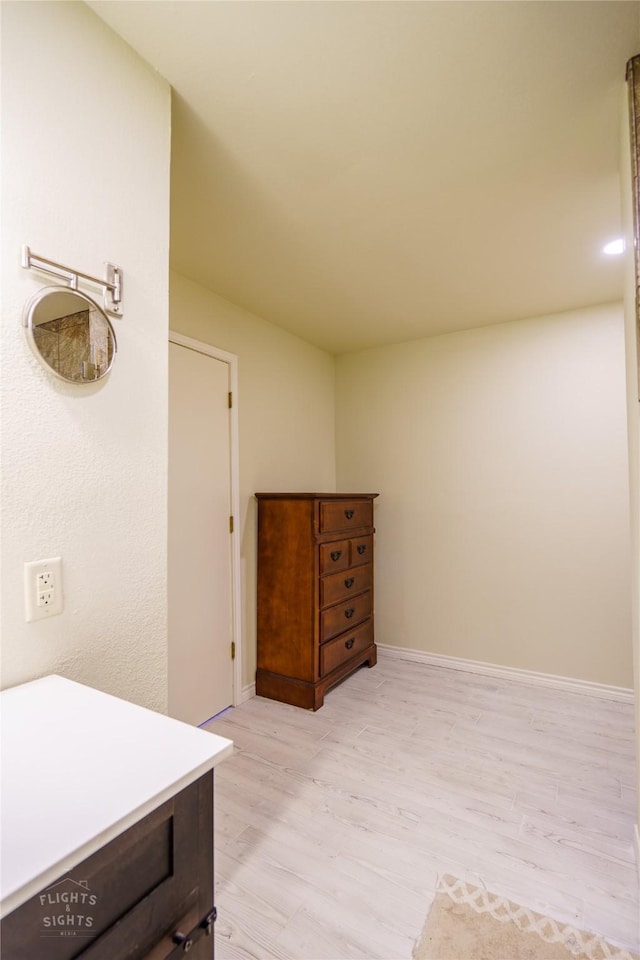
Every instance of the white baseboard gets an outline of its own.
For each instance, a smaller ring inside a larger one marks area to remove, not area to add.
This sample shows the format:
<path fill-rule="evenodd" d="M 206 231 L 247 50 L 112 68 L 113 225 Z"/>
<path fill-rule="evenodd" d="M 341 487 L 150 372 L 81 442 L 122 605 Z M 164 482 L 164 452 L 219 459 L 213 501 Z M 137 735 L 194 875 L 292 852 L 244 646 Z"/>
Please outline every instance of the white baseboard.
<path fill-rule="evenodd" d="M 242 688 L 239 700 L 238 705 L 247 701 L 252 698 L 256 696 L 256 687 L 255 682 Z"/>
<path fill-rule="evenodd" d="M 409 660 L 433 666 L 486 675 L 498 678 L 514 680 L 531 685 L 542 685 L 602 699 L 624 702 L 634 702 L 634 689 L 606 685 L 593 682 L 541 673 L 524 669 L 509 667 L 444 655 L 430 653 L 418 650 L 376 643 L 379 654 L 393 659 Z"/>
<path fill-rule="evenodd" d="M 640 880 L 640 826 L 637 824 L 635 824 L 634 835 L 634 843 L 636 862 L 637 871 L 639 880 Z"/>

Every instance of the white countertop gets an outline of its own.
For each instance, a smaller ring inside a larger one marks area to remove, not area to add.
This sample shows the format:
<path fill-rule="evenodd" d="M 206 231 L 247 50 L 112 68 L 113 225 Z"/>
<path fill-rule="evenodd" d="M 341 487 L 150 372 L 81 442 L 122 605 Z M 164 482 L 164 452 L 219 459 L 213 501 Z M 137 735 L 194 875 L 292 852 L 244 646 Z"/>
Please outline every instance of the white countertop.
<path fill-rule="evenodd" d="M 1 851 L 0 892 L 0 916 L 6 915 L 231 754 L 231 741 L 61 677 L 49 676 L 2 692 L 0 696 L 1 740 L 0 829 Z"/>

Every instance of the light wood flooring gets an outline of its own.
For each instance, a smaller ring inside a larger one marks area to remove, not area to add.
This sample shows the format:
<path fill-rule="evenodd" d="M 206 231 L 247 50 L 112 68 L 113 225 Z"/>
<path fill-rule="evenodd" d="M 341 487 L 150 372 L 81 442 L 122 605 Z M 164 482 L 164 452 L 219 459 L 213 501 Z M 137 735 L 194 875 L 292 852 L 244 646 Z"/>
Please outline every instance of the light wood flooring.
<path fill-rule="evenodd" d="M 431 903 L 439 874 L 451 873 L 553 917 L 599 934 L 619 945 L 638 951 L 640 916 L 638 882 L 634 858 L 635 772 L 632 705 L 453 670 L 383 657 L 374 669 L 363 668 L 328 694 L 317 714 L 257 697 L 211 721 L 207 729 L 235 740 L 235 755 L 216 769 L 216 960 L 231 958 L 330 960 L 345 958 L 408 960 Z"/>

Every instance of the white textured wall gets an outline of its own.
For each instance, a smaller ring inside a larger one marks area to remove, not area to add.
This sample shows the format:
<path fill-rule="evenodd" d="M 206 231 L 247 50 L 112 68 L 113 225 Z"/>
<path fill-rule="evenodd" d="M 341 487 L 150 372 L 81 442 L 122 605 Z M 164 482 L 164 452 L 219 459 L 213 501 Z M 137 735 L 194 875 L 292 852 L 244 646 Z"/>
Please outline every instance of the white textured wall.
<path fill-rule="evenodd" d="M 629 585 L 629 526 L 622 306 L 611 305 L 344 355 L 337 359 L 337 432 L 337 482 L 339 487 L 377 489 L 376 625 L 378 642 L 453 656 L 627 687 L 632 685 Z"/>
<path fill-rule="evenodd" d="M 259 491 L 335 491 L 334 379 L 334 360 L 332 356 L 266 321 L 247 312 L 179 274 L 171 272 L 170 325 L 172 330 L 238 355 L 238 386 L 241 528 L 243 685 L 255 682 L 256 656 L 256 563 L 257 503 L 253 495 Z"/>
<path fill-rule="evenodd" d="M 2 485 L 2 683 L 6 687 L 53 671 L 156 709 L 166 709 L 166 481 L 170 87 L 82 3 L 2 3 L 2 329 L 1 333 Z M 50 280 L 20 268 L 20 246 L 27 242 L 36 252 L 101 277 L 105 259 L 117 263 L 124 270 L 124 317 L 114 321 L 119 348 L 112 374 L 98 385 L 81 387 L 63 383 L 44 370 L 32 355 L 21 327 L 22 306 L 28 295 Z M 62 616 L 26 624 L 23 609 L 23 562 L 59 555 L 63 557 L 65 606 Z"/>

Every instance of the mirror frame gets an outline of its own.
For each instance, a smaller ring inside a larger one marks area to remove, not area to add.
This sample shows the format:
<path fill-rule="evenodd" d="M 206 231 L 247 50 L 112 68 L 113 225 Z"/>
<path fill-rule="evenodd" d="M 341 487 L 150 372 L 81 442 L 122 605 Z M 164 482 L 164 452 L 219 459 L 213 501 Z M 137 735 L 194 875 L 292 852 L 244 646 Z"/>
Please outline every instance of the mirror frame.
<path fill-rule="evenodd" d="M 53 375 L 64 382 L 82 386 L 94 384 L 104 379 L 112 369 L 117 351 L 117 341 L 115 331 L 104 309 L 86 294 L 76 289 L 59 285 L 52 285 L 38 289 L 26 302 L 23 312 L 23 324 L 28 342 L 33 352 L 43 367 Z M 100 376 L 85 380 L 76 380 L 65 376 L 53 368 L 41 353 L 35 340 L 34 327 L 38 325 L 34 323 L 34 317 L 37 307 L 53 293 L 64 293 L 72 296 L 85 303 L 88 309 L 96 310 L 106 323 L 108 332 L 112 339 L 113 349 L 110 363 Z"/>

